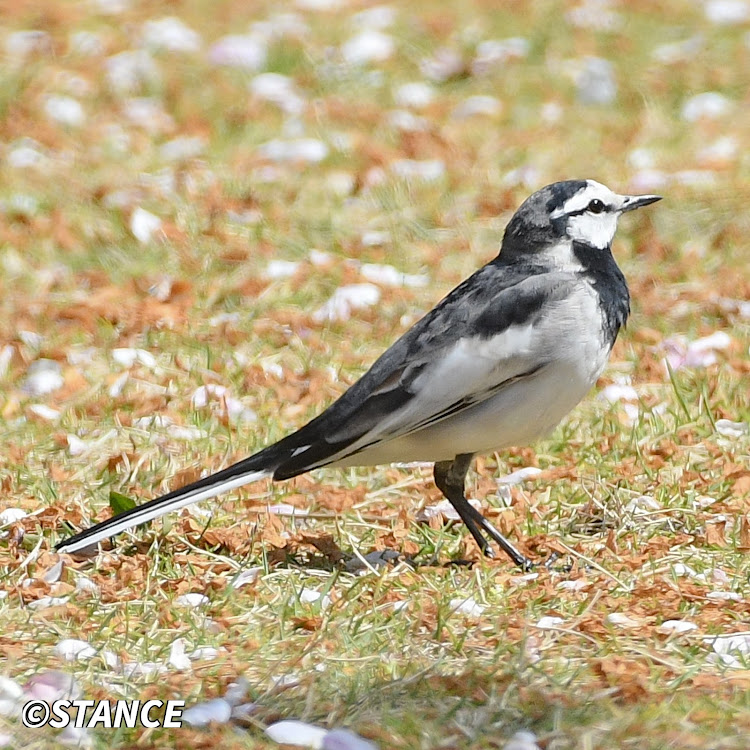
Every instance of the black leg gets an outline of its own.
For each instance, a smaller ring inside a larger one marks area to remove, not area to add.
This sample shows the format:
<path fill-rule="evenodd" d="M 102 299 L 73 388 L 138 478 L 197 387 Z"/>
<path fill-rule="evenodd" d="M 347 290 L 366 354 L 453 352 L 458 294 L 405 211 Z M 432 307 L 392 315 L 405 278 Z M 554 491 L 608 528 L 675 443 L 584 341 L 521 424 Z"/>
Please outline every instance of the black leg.
<path fill-rule="evenodd" d="M 473 454 L 461 454 L 452 461 L 436 462 L 434 468 L 434 479 L 437 486 L 454 507 L 484 554 L 492 558 L 492 550 L 487 540 L 482 534 L 482 530 L 499 545 L 515 564 L 525 570 L 533 568 L 533 562 L 524 556 L 467 501 L 464 494 L 465 478 L 473 458 Z"/>

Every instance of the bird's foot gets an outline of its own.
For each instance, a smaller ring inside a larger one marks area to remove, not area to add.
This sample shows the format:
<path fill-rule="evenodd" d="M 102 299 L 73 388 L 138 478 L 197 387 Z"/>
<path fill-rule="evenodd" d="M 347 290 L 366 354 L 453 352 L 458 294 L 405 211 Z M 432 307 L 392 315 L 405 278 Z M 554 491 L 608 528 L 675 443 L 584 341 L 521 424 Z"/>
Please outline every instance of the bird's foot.
<path fill-rule="evenodd" d="M 559 566 L 555 565 L 562 557 L 561 553 L 557 551 L 552 551 L 543 561 L 536 562 L 527 559 L 528 567 L 522 568 L 526 571 L 529 572 L 536 569 L 543 568 L 548 571 L 559 573 L 569 573 L 573 568 L 573 563 L 564 563 Z"/>

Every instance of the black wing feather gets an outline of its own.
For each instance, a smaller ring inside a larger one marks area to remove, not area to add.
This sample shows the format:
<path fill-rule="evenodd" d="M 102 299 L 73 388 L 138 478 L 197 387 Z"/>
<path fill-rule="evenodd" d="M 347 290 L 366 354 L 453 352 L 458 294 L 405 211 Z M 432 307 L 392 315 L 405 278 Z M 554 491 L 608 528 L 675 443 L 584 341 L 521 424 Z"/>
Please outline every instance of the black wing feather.
<path fill-rule="evenodd" d="M 421 373 L 464 337 L 490 338 L 515 325 L 533 324 L 545 306 L 566 297 L 576 278 L 569 273 L 533 272 L 533 267 L 504 266 L 492 263 L 479 270 L 455 289 L 386 351 L 361 378 L 321 414 L 299 430 L 277 444 L 289 458 L 280 463 L 274 473 L 274 479 L 285 479 L 324 465 L 337 458 L 370 431 L 374 430 L 385 415 L 392 414 L 406 405 L 418 394 L 414 384 Z M 405 429 L 404 434 L 415 431 L 453 415 L 490 396 L 508 382 L 495 384 L 485 392 L 463 397 Z M 367 447 L 362 445 L 354 453 Z"/>

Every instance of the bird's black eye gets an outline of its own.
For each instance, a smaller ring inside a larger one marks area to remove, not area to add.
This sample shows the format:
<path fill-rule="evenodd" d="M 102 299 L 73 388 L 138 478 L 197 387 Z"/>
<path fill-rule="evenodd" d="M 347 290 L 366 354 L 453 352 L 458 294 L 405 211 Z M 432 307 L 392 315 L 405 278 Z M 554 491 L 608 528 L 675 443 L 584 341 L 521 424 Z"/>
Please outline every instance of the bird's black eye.
<path fill-rule="evenodd" d="M 606 208 L 605 204 L 601 200 L 597 199 L 593 199 L 588 205 L 587 210 L 592 213 L 597 214 L 602 213 Z"/>

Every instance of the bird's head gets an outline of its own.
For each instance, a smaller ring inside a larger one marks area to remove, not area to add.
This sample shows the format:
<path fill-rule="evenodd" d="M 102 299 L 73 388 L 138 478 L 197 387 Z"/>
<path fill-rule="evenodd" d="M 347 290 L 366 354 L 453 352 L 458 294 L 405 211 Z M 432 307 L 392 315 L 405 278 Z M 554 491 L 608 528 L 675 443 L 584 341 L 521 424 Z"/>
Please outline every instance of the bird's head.
<path fill-rule="evenodd" d="M 662 196 L 644 195 L 633 196 L 616 194 L 605 186 L 593 180 L 568 180 L 550 184 L 531 195 L 519 208 L 506 228 L 503 250 L 533 254 L 537 250 L 556 244 L 567 239 L 577 241 L 598 249 L 604 249 L 610 246 L 615 233 L 619 217 L 624 213 L 658 201 Z"/>

